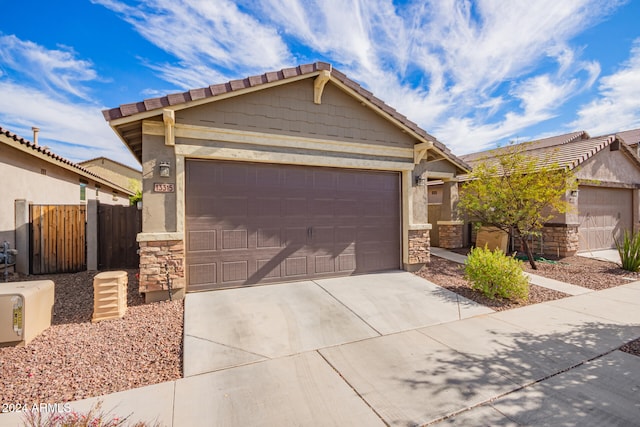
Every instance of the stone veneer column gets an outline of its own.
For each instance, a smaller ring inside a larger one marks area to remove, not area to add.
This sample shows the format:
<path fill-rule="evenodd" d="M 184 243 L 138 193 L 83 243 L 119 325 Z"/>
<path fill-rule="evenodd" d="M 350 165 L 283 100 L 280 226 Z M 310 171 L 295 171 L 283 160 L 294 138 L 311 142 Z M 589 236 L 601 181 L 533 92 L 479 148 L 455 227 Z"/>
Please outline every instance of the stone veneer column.
<path fill-rule="evenodd" d="M 168 267 L 172 288 L 172 294 L 180 298 L 184 295 L 185 281 L 184 266 L 185 250 L 183 240 L 163 240 L 161 241 L 140 241 L 140 268 L 139 291 L 145 294 L 146 301 L 149 302 L 166 299 L 169 299 L 166 273 Z"/>
<path fill-rule="evenodd" d="M 542 231 L 542 237 L 543 255 L 563 257 L 566 257 L 575 255 L 579 248 L 579 244 L 578 225 L 556 224 L 546 224 Z"/>
<path fill-rule="evenodd" d="M 464 247 L 463 234 L 464 221 L 438 221 L 438 230 L 439 246 L 446 249 L 453 249 Z"/>
<path fill-rule="evenodd" d="M 408 264 L 405 268 L 410 271 L 414 271 L 420 269 L 425 264 L 430 262 L 430 229 L 410 229 L 408 232 Z"/>

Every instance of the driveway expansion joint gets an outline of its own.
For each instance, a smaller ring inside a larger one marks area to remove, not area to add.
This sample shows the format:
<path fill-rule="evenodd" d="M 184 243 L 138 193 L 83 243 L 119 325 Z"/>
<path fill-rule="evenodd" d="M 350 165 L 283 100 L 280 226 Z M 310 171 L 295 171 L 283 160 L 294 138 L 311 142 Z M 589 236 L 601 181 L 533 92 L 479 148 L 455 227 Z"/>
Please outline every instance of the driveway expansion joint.
<path fill-rule="evenodd" d="M 365 320 L 365 319 L 353 310 L 342 301 L 334 296 L 331 292 L 326 289 L 319 283 L 313 280 L 310 281 L 316 285 L 330 296 L 336 301 L 359 319 L 376 333 L 380 336 L 384 336 L 384 334 L 379 331 Z"/>
<path fill-rule="evenodd" d="M 241 348 L 233 346 L 223 343 L 209 339 L 189 334 L 186 334 L 183 336 L 188 337 L 186 336 L 196 339 L 208 342 L 222 346 L 228 348 L 239 351 L 257 356 L 266 359 L 272 359 L 273 357 L 266 356 L 261 354 L 257 353 Z"/>

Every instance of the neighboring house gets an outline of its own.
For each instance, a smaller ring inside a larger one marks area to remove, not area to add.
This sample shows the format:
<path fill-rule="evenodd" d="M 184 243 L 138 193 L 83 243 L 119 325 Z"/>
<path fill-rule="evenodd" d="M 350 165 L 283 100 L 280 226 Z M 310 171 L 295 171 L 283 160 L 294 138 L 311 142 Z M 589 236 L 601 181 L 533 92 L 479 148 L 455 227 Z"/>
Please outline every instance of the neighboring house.
<path fill-rule="evenodd" d="M 526 154 L 543 160 L 551 152 L 558 164 L 571 170 L 578 183 L 578 191 L 566 196 L 573 206 L 570 212 L 557 215 L 545 225 L 541 238 L 534 241 L 534 252 L 550 255 L 569 256 L 577 252 L 611 248 L 615 246 L 613 238 L 622 236 L 625 230 L 635 230 L 640 220 L 640 161 L 635 150 L 626 145 L 623 136 L 632 141 L 634 134 L 636 143 L 640 139 L 637 131 L 630 131 L 592 138 L 585 131 L 581 131 L 520 144 Z M 505 148 L 497 149 L 461 156 L 463 160 L 473 166 L 482 161 L 493 161 Z"/>
<path fill-rule="evenodd" d="M 315 63 L 122 106 L 102 112 L 109 123 L 143 165 L 143 232 L 138 235 L 141 256 L 140 288 L 148 301 L 167 297 L 167 269 L 174 293 L 224 288 L 363 273 L 382 270 L 418 267 L 429 260 L 429 227 L 426 209 L 428 179 L 452 179 L 470 169 L 440 142 L 327 63 Z"/>
<path fill-rule="evenodd" d="M 81 167 L 102 177 L 117 185 L 134 193 L 142 189 L 142 175 L 141 171 L 128 166 L 105 157 L 96 158 L 84 161 L 78 163 Z"/>
<path fill-rule="evenodd" d="M 105 204 L 129 205 L 129 197 L 133 193 L 64 158 L 37 144 L 36 138 L 31 142 L 7 130 L 0 127 L 0 177 L 2 177 L 2 186 L 0 202 L 0 243 L 7 240 L 12 247 L 18 249 L 20 257 L 28 256 L 24 247 L 16 247 L 16 204 L 21 203 L 26 207 L 30 204 L 43 205 L 74 205 L 85 204 L 90 200 L 97 200 Z M 24 270 L 19 272 L 28 273 Z"/>

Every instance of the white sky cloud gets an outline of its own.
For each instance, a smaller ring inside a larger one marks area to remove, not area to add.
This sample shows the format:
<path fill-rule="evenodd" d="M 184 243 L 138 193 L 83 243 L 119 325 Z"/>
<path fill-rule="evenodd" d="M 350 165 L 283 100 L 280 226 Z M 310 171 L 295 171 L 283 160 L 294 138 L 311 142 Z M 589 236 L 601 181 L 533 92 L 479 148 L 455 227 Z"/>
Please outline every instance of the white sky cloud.
<path fill-rule="evenodd" d="M 53 93 L 59 90 L 84 99 L 88 98 L 88 90 L 83 83 L 97 80 L 97 75 L 90 61 L 75 59 L 75 52 L 70 48 L 66 47 L 50 50 L 33 42 L 20 40 L 14 35 L 0 36 L 0 63 L 39 83 Z"/>
<path fill-rule="evenodd" d="M 39 137 L 41 145 L 48 146 L 56 154 L 76 162 L 102 156 L 139 168 L 126 148 L 115 135 L 103 118 L 99 107 L 91 104 L 79 104 L 53 98 L 44 92 L 5 81 L 0 81 L 0 123 L 11 123 L 9 130 L 27 139 L 32 140 L 31 126 L 35 126 L 41 129 Z"/>
<path fill-rule="evenodd" d="M 584 129 L 593 135 L 598 135 L 640 127 L 640 39 L 637 39 L 634 43 L 629 60 L 615 73 L 601 78 L 599 86 L 599 97 L 591 102 L 582 106 L 578 112 L 578 119 L 568 125 L 573 129 Z"/>
<path fill-rule="evenodd" d="M 570 130 L 583 129 L 598 133 L 607 126 L 628 127 L 639 114 L 640 40 L 636 43 L 630 59 L 618 72 L 601 78 L 600 63 L 584 56 L 584 47 L 571 42 L 575 36 L 604 19 L 620 5 L 622 1 L 600 0 L 575 0 L 567 3 L 554 0 L 519 1 L 485 0 L 417 0 L 400 6 L 391 0 L 215 0 L 150 0 L 142 3 L 119 0 L 91 0 L 120 16 L 142 37 L 174 59 L 153 62 L 154 54 L 139 52 L 139 64 L 154 71 L 169 84 L 184 90 L 323 59 L 328 61 L 449 146 L 457 154 L 475 151 L 492 143 L 526 133 L 527 128 L 554 117 L 569 100 L 597 86 L 599 98 L 583 106 Z M 84 147 L 101 146 L 119 162 L 129 155 L 102 118 L 99 101 L 93 99 L 96 85 L 102 83 L 90 60 L 81 58 L 72 48 L 59 46 L 52 50 L 31 42 L 0 34 L 0 91 L 19 100 L 0 99 L 0 119 L 28 130 L 33 125 L 51 129 L 51 138 L 79 145 L 67 155 L 81 160 Z M 140 90 L 141 97 L 162 95 L 155 86 Z M 28 78 L 18 81 L 13 74 L 18 71 Z"/>
<path fill-rule="evenodd" d="M 221 76 L 227 81 L 237 70 L 261 72 L 290 66 L 292 61 L 291 54 L 275 28 L 262 25 L 259 20 L 240 11 L 234 2 L 227 0 L 218 0 L 214 2 L 194 0 L 152 0 L 139 4 L 137 8 L 115 0 L 93 0 L 94 3 L 100 4 L 118 13 L 143 37 L 177 59 L 176 64 L 154 64 L 152 68 L 168 81 L 184 89 L 204 86 L 219 82 Z"/>

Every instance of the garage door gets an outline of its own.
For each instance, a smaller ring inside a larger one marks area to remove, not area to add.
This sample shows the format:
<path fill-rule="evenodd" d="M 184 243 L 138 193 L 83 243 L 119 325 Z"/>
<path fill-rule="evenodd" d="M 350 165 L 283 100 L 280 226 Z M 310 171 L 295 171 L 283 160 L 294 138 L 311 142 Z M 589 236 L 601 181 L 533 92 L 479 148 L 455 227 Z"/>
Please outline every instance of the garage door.
<path fill-rule="evenodd" d="M 235 287 L 256 284 L 346 275 L 400 268 L 400 178 L 398 173 L 249 163 L 188 160 L 186 166 L 186 274 L 189 291 Z"/>
<path fill-rule="evenodd" d="M 614 236 L 622 237 L 625 230 L 630 230 L 632 226 L 632 190 L 624 189 L 593 187 L 581 186 L 578 199 L 580 223 L 579 228 L 579 251 L 588 251 L 615 247 Z"/>

